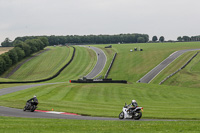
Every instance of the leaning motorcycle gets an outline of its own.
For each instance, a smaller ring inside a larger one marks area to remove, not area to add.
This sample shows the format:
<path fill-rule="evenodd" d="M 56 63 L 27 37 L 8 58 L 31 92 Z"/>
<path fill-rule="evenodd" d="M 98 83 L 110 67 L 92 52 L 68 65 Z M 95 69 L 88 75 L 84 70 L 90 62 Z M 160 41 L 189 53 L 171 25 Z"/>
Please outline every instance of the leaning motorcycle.
<path fill-rule="evenodd" d="M 140 111 L 143 111 L 143 107 L 129 108 L 127 104 L 125 102 L 125 105 L 122 110 L 122 111 L 119 115 L 119 119 L 132 119 L 139 120 L 142 116 L 142 112 Z M 125 115 L 126 113 L 126 117 Z"/>
<path fill-rule="evenodd" d="M 24 107 L 23 111 L 30 110 L 32 112 L 34 112 L 37 107 L 37 105 L 36 105 L 32 102 L 27 102 L 25 106 Z"/>

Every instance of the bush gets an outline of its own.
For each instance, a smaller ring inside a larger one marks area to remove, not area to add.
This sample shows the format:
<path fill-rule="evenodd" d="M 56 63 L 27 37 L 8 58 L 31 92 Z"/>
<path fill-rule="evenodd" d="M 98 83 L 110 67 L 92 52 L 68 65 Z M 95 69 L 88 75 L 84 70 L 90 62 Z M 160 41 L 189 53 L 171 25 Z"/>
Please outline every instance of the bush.
<path fill-rule="evenodd" d="M 10 49 L 12 50 L 9 50 L 8 54 L 9 56 L 12 61 L 12 65 L 17 63 L 18 61 L 18 57 L 17 53 L 15 49 Z"/>
<path fill-rule="evenodd" d="M 18 61 L 22 60 L 25 56 L 25 54 L 24 49 L 23 51 L 20 47 L 16 47 L 14 48 L 16 52 L 18 57 Z"/>
<path fill-rule="evenodd" d="M 145 43 L 145 39 L 142 37 L 138 37 L 137 40 L 138 43 Z"/>
<path fill-rule="evenodd" d="M 16 45 L 15 43 L 15 47 L 20 47 L 23 51 L 24 49 L 25 57 L 31 56 L 30 55 L 31 51 L 31 47 L 27 44 L 21 41 L 19 41 Z"/>
<path fill-rule="evenodd" d="M 36 44 L 34 40 L 36 39 L 29 39 L 24 42 L 29 45 L 31 50 L 31 54 L 37 52 L 38 50 L 37 46 L 36 48 L 37 44 L 37 42 Z"/>
<path fill-rule="evenodd" d="M 46 37 L 41 37 L 37 38 L 39 39 L 43 42 L 44 46 L 45 47 L 49 45 L 48 38 Z"/>
<path fill-rule="evenodd" d="M 2 74 L 6 69 L 6 64 L 3 58 L 0 56 L 0 74 Z"/>
<path fill-rule="evenodd" d="M 8 53 L 5 53 L 0 56 L 4 59 L 4 60 L 6 64 L 5 70 L 9 70 L 7 69 L 12 66 L 12 61 L 9 56 Z"/>

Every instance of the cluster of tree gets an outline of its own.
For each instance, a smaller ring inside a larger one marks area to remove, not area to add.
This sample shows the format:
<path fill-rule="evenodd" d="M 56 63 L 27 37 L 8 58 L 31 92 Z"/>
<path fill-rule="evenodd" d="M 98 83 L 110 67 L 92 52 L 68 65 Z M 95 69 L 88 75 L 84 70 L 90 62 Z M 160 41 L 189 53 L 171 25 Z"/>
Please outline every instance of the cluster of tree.
<path fill-rule="evenodd" d="M 2 47 L 13 47 L 13 45 L 12 41 L 8 38 L 6 38 L 1 44 Z"/>
<path fill-rule="evenodd" d="M 146 34 L 120 34 L 116 35 L 82 35 L 84 36 L 76 35 L 58 36 L 53 35 L 49 36 L 45 36 L 48 38 L 49 44 L 50 45 L 67 44 L 67 43 L 76 44 L 104 44 L 121 43 L 145 43 L 149 41 L 149 36 Z M 14 40 L 16 41 L 17 40 L 23 41 L 27 39 L 33 39 L 38 37 L 36 36 L 27 36 L 23 37 L 18 37 Z"/>
<path fill-rule="evenodd" d="M 180 42 L 184 42 L 195 41 L 200 41 L 200 36 L 193 36 L 191 37 L 187 36 L 180 37 L 182 36 L 180 36 L 176 39 Z"/>
<path fill-rule="evenodd" d="M 17 41 L 12 42 L 12 45 L 14 45 L 14 48 L 5 53 L 0 55 L 0 74 L 1 74 L 7 70 L 13 65 L 20 61 L 24 58 L 29 56 L 34 53 L 44 49 L 49 43 L 48 44 L 48 39 L 44 37 L 40 37 L 36 39 L 28 39 L 24 41 L 17 40 Z"/>
<path fill-rule="evenodd" d="M 158 40 L 157 36 L 153 36 L 152 39 L 153 42 L 157 42 Z M 159 38 L 159 42 L 164 42 L 165 40 L 164 36 L 162 36 Z"/>

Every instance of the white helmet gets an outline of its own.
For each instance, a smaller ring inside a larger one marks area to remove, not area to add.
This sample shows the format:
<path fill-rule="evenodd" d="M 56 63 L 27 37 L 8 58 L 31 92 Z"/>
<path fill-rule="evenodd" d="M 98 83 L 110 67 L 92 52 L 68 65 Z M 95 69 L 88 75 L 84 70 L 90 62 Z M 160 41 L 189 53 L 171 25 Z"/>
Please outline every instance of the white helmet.
<path fill-rule="evenodd" d="M 35 98 L 36 98 L 36 95 L 32 96 Z"/>
<path fill-rule="evenodd" d="M 137 100 L 132 100 L 132 103 L 135 103 L 136 101 Z"/>

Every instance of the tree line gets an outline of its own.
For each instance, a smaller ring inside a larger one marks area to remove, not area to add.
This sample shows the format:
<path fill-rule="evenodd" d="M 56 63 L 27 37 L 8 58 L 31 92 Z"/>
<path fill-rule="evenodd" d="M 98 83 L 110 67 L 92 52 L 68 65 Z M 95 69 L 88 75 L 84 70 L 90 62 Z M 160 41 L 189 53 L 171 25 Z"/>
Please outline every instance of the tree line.
<path fill-rule="evenodd" d="M 177 42 L 178 41 L 179 42 L 183 42 L 196 41 L 200 41 L 200 35 L 198 36 L 190 36 L 192 37 L 186 36 L 184 36 L 180 37 L 182 36 L 177 37 L 177 41 L 175 41 L 170 40 L 167 42 Z M 158 37 L 157 36 L 153 36 L 152 38 L 152 42 L 159 42 L 157 41 L 162 42 L 166 41 L 165 40 L 164 36 L 161 36 L 158 41 Z"/>
<path fill-rule="evenodd" d="M 116 35 L 81 35 L 76 35 L 58 36 L 53 35 L 49 36 L 33 36 L 17 37 L 12 43 L 7 37 L 4 42 L 1 43 L 2 46 L 13 46 L 16 41 L 24 41 L 28 39 L 34 39 L 40 37 L 47 37 L 48 39 L 49 45 L 54 45 L 63 44 L 61 45 L 68 44 L 106 44 L 123 43 L 145 43 L 149 41 L 149 36 L 146 34 L 120 34 Z"/>
<path fill-rule="evenodd" d="M 184 42 L 195 41 L 200 41 L 200 35 L 198 36 L 190 36 L 192 37 L 187 36 L 183 36 L 183 37 L 180 36 L 176 39 L 180 42 Z"/>
<path fill-rule="evenodd" d="M 28 39 L 23 41 L 19 40 L 12 42 L 12 44 L 14 47 L 14 48 L 5 53 L 0 55 L 0 75 L 4 73 L 7 70 L 13 65 L 25 58 L 30 56 L 32 54 L 39 51 L 45 49 L 43 48 L 49 45 L 48 40 L 46 37 L 37 37 L 39 38 L 32 39 Z"/>

